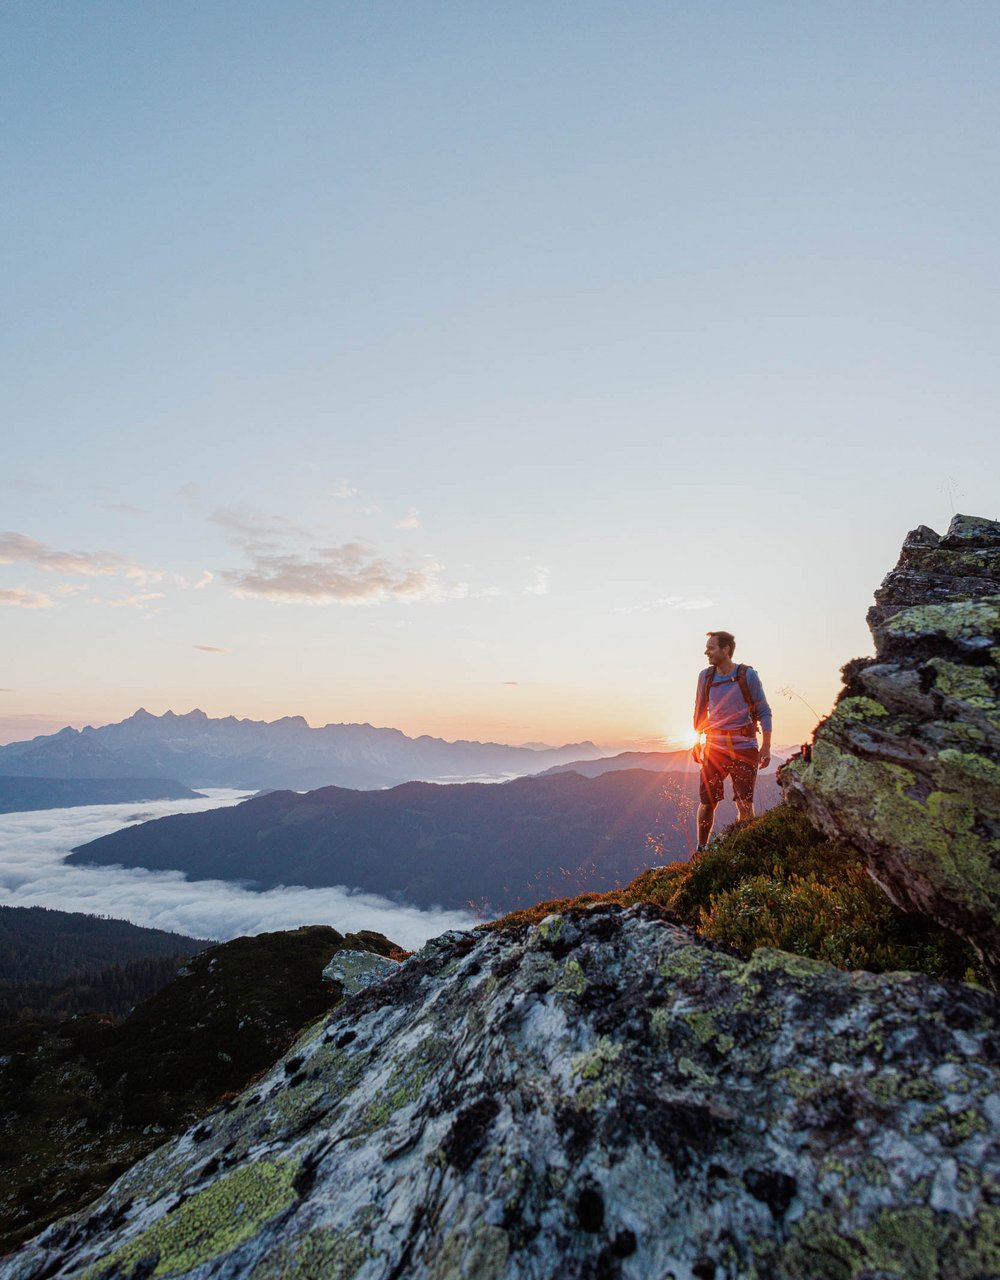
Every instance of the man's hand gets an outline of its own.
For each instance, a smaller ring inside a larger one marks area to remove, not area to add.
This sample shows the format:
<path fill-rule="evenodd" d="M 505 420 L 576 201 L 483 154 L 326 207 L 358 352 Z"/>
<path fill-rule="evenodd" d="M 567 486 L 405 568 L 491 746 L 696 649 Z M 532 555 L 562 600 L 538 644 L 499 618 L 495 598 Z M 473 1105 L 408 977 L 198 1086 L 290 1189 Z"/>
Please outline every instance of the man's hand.
<path fill-rule="evenodd" d="M 770 749 L 762 749 L 759 758 L 759 769 L 763 770 L 767 768 L 771 760 Z"/>
<path fill-rule="evenodd" d="M 700 743 L 696 743 L 691 749 L 691 752 L 693 760 L 700 765 L 703 761 L 703 748 Z"/>

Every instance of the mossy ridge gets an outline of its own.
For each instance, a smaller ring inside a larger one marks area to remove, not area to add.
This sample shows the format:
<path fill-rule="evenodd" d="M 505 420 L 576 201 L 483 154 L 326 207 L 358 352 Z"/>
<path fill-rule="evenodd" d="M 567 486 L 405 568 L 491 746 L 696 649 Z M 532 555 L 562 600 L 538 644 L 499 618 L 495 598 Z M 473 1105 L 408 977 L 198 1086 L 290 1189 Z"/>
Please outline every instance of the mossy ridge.
<path fill-rule="evenodd" d="M 264 1224 L 284 1211 L 297 1199 L 293 1181 L 300 1168 L 296 1160 L 280 1158 L 255 1161 L 224 1175 L 203 1190 L 193 1193 L 151 1226 L 83 1272 L 79 1280 L 97 1280 L 114 1275 L 127 1276 L 141 1263 L 143 1276 L 178 1276 L 231 1250 L 253 1237 Z M 156 1260 L 151 1271 L 147 1261 Z"/>

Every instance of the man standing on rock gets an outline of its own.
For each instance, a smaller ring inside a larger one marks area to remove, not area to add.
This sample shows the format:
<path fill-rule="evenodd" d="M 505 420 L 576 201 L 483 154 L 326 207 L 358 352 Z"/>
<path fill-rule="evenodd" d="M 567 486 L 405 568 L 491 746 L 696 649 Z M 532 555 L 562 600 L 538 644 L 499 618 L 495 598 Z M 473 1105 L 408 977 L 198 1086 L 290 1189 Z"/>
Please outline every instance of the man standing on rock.
<path fill-rule="evenodd" d="M 698 854 L 706 847 L 712 832 L 716 807 L 723 797 L 725 777 L 731 776 L 735 802 L 740 820 L 753 817 L 753 798 L 758 768 L 767 768 L 771 756 L 772 715 L 758 675 L 752 667 L 734 664 L 735 637 L 727 631 L 708 632 L 705 655 L 711 665 L 698 678 L 693 727 L 699 736 L 692 753 L 701 766 L 697 822 Z M 757 731 L 758 722 L 763 735 L 762 745 L 758 750 Z"/>

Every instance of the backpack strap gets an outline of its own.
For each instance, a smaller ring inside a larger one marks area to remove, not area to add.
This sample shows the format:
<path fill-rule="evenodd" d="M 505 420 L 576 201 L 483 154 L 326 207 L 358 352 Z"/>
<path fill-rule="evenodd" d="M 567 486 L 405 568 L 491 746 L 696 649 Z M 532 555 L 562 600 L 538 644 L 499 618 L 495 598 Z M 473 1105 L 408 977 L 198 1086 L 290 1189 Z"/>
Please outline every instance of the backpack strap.
<path fill-rule="evenodd" d="M 749 688 L 749 685 L 746 673 L 747 669 L 746 664 L 738 664 L 736 671 L 736 676 L 741 692 L 749 710 L 751 719 L 755 729 L 758 722 L 758 718 L 755 711 L 755 704 Z"/>

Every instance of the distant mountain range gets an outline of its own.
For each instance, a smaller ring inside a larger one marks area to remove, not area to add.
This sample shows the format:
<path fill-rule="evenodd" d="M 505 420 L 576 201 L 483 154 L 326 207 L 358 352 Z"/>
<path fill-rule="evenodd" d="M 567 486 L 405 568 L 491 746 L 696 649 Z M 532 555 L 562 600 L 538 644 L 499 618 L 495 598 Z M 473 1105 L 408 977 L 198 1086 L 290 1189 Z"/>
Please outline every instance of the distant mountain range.
<path fill-rule="evenodd" d="M 129 803 L 168 799 L 185 799 L 200 798 L 200 794 L 173 780 L 134 778 L 97 779 L 81 778 L 51 778 L 16 776 L 0 776 L 0 813 L 20 812 L 85 805 Z"/>
<path fill-rule="evenodd" d="M 592 759 L 602 754 L 590 741 L 556 748 L 514 747 L 502 744 L 444 740 L 424 735 L 413 739 L 396 729 L 360 724 L 332 724 L 313 729 L 300 715 L 269 722 L 229 717 L 214 720 L 201 711 L 155 716 L 142 709 L 120 723 L 78 730 L 68 727 L 57 733 L 0 747 L 0 774 L 11 776 L 102 779 L 143 777 L 176 780 L 192 787 L 278 788 L 307 789 L 330 784 L 358 788 L 380 788 L 415 779 L 447 781 L 472 777 L 495 778 L 533 774 L 575 758 Z"/>
<path fill-rule="evenodd" d="M 207 813 L 177 815 L 126 828 L 78 847 L 66 861 L 181 870 L 193 879 L 247 880 L 260 890 L 280 885 L 328 886 L 347 885 L 423 907 L 477 907 L 487 914 L 587 890 L 605 890 L 630 880 L 647 866 L 688 859 L 697 797 L 697 776 L 633 769 L 587 779 L 573 772 L 496 784 L 438 785 L 412 782 L 382 792 L 325 787 L 302 795 L 280 790 Z M 779 798 L 772 775 L 760 779 L 758 799 L 767 808 Z M 719 828 L 732 821 L 736 813 L 727 799 L 718 811 Z"/>

